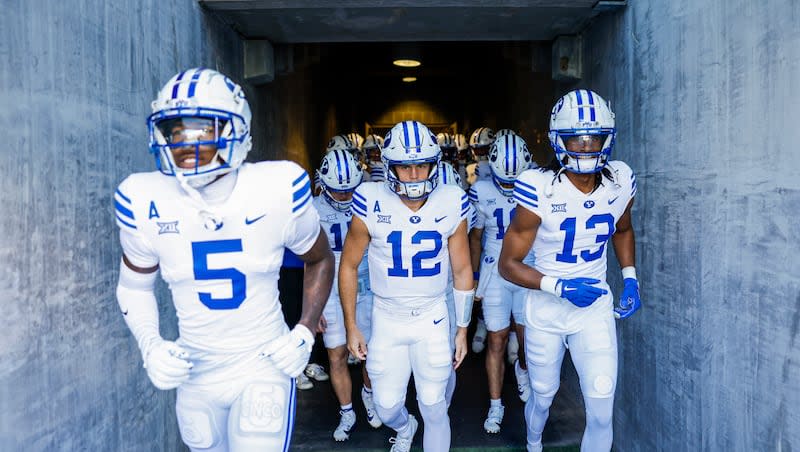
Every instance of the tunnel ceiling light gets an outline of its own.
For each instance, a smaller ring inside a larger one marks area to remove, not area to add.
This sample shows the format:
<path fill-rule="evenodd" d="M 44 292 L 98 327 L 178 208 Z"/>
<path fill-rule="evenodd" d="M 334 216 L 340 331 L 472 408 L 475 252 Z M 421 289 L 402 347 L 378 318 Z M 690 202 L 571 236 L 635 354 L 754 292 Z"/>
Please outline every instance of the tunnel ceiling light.
<path fill-rule="evenodd" d="M 411 59 L 397 59 L 392 62 L 396 66 L 409 68 L 414 67 L 418 67 L 422 64 L 419 60 Z"/>
<path fill-rule="evenodd" d="M 402 80 L 404 82 L 409 83 L 417 81 L 417 77 L 412 77 L 408 76 L 410 77 L 403 77 Z"/>

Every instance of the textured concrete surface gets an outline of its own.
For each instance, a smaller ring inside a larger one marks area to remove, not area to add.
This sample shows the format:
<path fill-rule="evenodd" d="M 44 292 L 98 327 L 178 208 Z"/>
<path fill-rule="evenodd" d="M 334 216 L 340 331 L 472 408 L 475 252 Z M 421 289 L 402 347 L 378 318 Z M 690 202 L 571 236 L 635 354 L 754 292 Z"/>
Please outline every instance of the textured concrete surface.
<path fill-rule="evenodd" d="M 599 20 L 586 33 L 588 71 L 586 84 L 612 100 L 620 130 L 616 157 L 627 161 L 638 174 L 638 194 L 633 213 L 638 242 L 637 262 L 645 308 L 620 326 L 621 368 L 616 406 L 615 450 L 758 451 L 800 449 L 800 350 L 797 337 L 800 330 L 800 257 L 798 214 L 800 207 L 800 168 L 796 163 L 800 129 L 796 124 L 800 101 L 800 3 L 791 1 L 731 1 L 653 0 L 629 2 L 626 12 Z"/>
<path fill-rule="evenodd" d="M 0 123 L 7 134 L 0 155 L 0 190 L 2 202 L 0 225 L 0 292 L 3 310 L 3 332 L 0 338 L 0 450 L 54 451 L 177 450 L 181 448 L 174 413 L 174 394 L 155 390 L 145 375 L 137 348 L 121 317 L 114 294 L 120 254 L 111 198 L 115 186 L 130 172 L 154 169 L 147 147 L 145 119 L 157 89 L 179 69 L 200 65 L 217 67 L 239 80 L 240 42 L 235 34 L 203 14 L 195 1 L 74 0 L 69 2 L 31 1 L 2 1 L 0 57 Z M 162 335 L 176 337 L 174 311 L 163 303 Z"/>

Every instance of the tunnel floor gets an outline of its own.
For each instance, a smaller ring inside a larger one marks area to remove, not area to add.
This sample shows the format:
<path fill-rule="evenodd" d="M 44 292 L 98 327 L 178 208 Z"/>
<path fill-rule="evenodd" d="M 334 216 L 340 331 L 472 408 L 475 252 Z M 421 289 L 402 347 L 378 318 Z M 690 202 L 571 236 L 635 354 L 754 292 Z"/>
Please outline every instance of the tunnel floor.
<path fill-rule="evenodd" d="M 459 371 L 456 391 L 449 411 L 452 429 L 451 450 L 460 452 L 473 451 L 525 451 L 526 438 L 523 405 L 516 394 L 516 384 L 512 366 L 507 365 L 503 391 L 503 402 L 506 408 L 500 434 L 488 434 L 482 428 L 488 406 L 488 391 L 484 367 L 485 353 L 475 354 L 470 352 Z M 362 381 L 360 366 L 349 366 L 354 386 L 353 397 L 358 421 L 347 442 L 336 443 L 331 436 L 338 423 L 338 406 L 330 381 L 314 382 L 314 388 L 297 392 L 297 415 L 291 447 L 291 451 L 385 451 L 389 449 L 389 438 L 396 435 L 393 430 L 385 426 L 375 429 L 369 427 L 359 393 Z M 582 405 L 573 401 L 579 400 L 578 394 L 565 394 L 569 385 L 563 385 L 554 401 L 549 419 L 544 432 L 544 451 L 577 452 L 584 425 Z M 409 385 L 406 407 L 420 420 L 413 383 Z M 421 421 L 420 428 L 415 436 L 412 451 L 422 451 L 422 432 L 424 428 Z"/>

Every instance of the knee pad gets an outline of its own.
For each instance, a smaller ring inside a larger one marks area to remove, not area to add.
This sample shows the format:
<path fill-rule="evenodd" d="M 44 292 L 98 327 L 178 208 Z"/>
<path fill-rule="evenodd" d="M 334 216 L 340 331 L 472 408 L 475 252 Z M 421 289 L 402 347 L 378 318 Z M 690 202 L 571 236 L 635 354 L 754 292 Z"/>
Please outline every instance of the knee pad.
<path fill-rule="evenodd" d="M 536 378 L 534 378 L 532 382 L 531 387 L 534 393 L 539 396 L 552 399 L 558 391 L 560 384 L 560 380 L 556 379 L 553 381 L 546 381 Z"/>
<path fill-rule="evenodd" d="M 231 450 L 285 450 L 290 440 L 294 423 L 295 405 L 295 388 L 292 380 L 288 378 L 274 377 L 274 380 L 261 380 L 248 384 L 232 405 L 228 420 L 228 437 Z"/>
<path fill-rule="evenodd" d="M 445 400 L 446 385 L 451 373 L 452 363 L 452 354 L 449 344 L 449 339 L 445 336 L 434 338 L 415 344 L 412 356 L 412 368 L 414 372 L 415 384 L 417 392 L 417 398 L 422 405 L 433 405 Z"/>
<path fill-rule="evenodd" d="M 189 447 L 193 449 L 208 449 L 220 444 L 224 440 L 219 423 L 222 417 L 220 413 L 216 413 L 210 403 L 192 396 L 192 393 L 181 391 L 176 404 L 176 414 L 182 441 Z"/>
<path fill-rule="evenodd" d="M 366 363 L 367 372 L 372 382 L 373 394 L 373 399 L 376 404 L 387 409 L 405 400 L 408 380 L 402 381 L 393 377 L 397 376 L 400 372 L 390 363 L 391 357 L 386 351 L 374 349 L 368 345 L 369 354 Z M 409 370 L 403 369 L 404 374 Z"/>
<path fill-rule="evenodd" d="M 431 405 L 427 405 L 420 402 L 419 405 L 420 412 L 426 424 L 433 423 L 443 422 L 447 420 L 447 401 L 442 401 Z"/>
<path fill-rule="evenodd" d="M 586 420 L 587 426 L 594 426 L 607 428 L 611 425 L 613 417 L 613 398 L 601 398 L 585 397 L 584 402 L 586 410 Z"/>

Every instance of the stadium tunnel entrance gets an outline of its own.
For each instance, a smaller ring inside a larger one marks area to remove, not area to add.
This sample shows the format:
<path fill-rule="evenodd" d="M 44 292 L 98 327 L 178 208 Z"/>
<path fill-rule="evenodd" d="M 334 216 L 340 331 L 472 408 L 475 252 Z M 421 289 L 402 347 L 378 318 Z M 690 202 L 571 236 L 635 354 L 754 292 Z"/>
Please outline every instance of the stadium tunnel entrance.
<path fill-rule="evenodd" d="M 412 118 L 425 123 L 434 132 L 462 133 L 468 138 L 477 127 L 510 128 L 525 139 L 538 165 L 546 164 L 553 155 L 546 137 L 550 110 L 556 98 L 581 82 L 581 41 L 578 33 L 598 15 L 624 6 L 625 2 L 545 2 L 534 7 L 523 1 L 511 7 L 486 7 L 477 2 L 463 2 L 459 9 L 440 1 L 421 7 L 368 6 L 366 2 L 348 2 L 340 8 L 322 8 L 306 2 L 296 2 L 289 7 L 276 2 L 238 2 L 206 1 L 201 3 L 244 37 L 244 76 L 254 94 L 254 124 L 270 124 L 254 130 L 255 159 L 285 158 L 296 161 L 313 173 L 333 135 L 351 133 L 384 135 L 395 123 Z M 525 445 L 524 407 L 517 396 L 513 365 L 507 365 L 503 393 L 506 415 L 500 435 L 489 435 L 482 430 L 489 399 L 483 353 L 470 352 L 461 371 L 451 411 L 454 449 L 473 448 L 519 449 Z M 338 406 L 329 381 L 315 383 L 314 389 L 299 392 L 297 424 L 293 450 L 310 450 L 382 448 L 393 431 L 384 427 L 376 431 L 365 425 L 345 444 L 333 444 L 330 434 L 338 421 Z M 570 446 L 578 443 L 583 430 L 583 409 L 574 368 L 566 359 L 561 390 L 553 406 L 544 437 L 546 446 Z M 284 303 L 299 303 L 298 272 L 285 272 L 284 291 Z M 312 361 L 326 363 L 327 358 L 320 339 Z M 410 412 L 418 413 L 412 381 L 407 399 Z M 351 366 L 356 401 L 360 386 L 360 371 Z M 420 64 L 405 68 L 392 63 L 399 59 L 414 60 Z M 288 308 L 287 317 L 297 316 L 296 306 Z M 474 322 L 468 338 L 474 335 Z"/>

